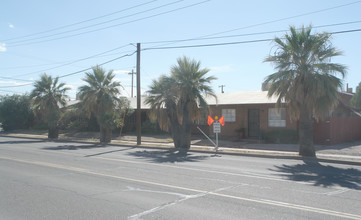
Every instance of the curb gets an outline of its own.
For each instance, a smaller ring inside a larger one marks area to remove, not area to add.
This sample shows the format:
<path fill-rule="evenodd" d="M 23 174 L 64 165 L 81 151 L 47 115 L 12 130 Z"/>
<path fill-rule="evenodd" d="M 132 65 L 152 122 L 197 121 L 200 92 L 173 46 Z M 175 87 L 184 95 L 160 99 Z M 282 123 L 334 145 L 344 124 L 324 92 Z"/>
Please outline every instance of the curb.
<path fill-rule="evenodd" d="M 214 146 L 209 146 L 191 145 L 189 150 L 193 152 L 197 152 L 215 154 L 235 155 L 257 157 L 271 158 L 282 159 L 309 160 L 316 162 L 336 163 L 337 164 L 354 165 L 361 166 L 361 157 L 357 156 L 344 155 L 326 154 L 320 154 L 316 153 L 317 158 L 312 158 L 299 156 L 298 152 L 282 151 L 264 150 L 231 148 L 219 147 L 216 153 Z M 113 140 L 112 143 L 106 144 L 113 146 L 130 146 L 142 148 L 167 149 L 174 149 L 173 143 L 165 143 L 149 142 L 143 141 L 142 145 L 137 145 L 135 141 Z M 46 141 L 64 142 L 87 143 L 99 143 L 99 142 L 90 140 L 82 139 L 62 139 L 50 140 L 44 135 L 15 134 L 0 134 L 1 137 L 23 138 L 34 139 Z"/>

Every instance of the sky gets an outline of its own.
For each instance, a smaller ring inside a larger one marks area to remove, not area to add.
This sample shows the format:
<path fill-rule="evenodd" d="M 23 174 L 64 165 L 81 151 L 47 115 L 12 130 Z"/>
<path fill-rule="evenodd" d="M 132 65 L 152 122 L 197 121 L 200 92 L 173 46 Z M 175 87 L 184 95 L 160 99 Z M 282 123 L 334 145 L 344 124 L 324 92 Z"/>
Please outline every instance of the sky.
<path fill-rule="evenodd" d="M 33 88 L 32 82 L 39 79 L 44 72 L 54 77 L 59 76 L 61 81 L 71 88 L 68 95 L 75 100 L 77 88 L 85 84 L 82 79 L 92 66 L 101 65 L 106 71 L 113 70 L 116 78 L 123 85 L 122 96 L 131 97 L 131 70 L 136 71 L 136 44 L 140 42 L 141 48 L 140 76 L 142 95 L 149 89 L 149 85 L 163 74 L 169 74 L 171 67 L 176 64 L 178 58 L 185 56 L 201 62 L 201 67 L 210 69 L 208 75 L 218 77 L 211 85 L 215 93 L 220 93 L 222 84 L 224 92 L 251 91 L 261 90 L 261 85 L 266 76 L 276 71 L 271 63 L 263 62 L 266 57 L 274 52 L 275 48 L 272 38 L 284 36 L 291 25 L 297 27 L 313 25 L 313 33 L 324 32 L 334 33 L 331 40 L 334 47 L 342 51 L 343 55 L 335 58 L 331 61 L 347 66 L 348 70 L 343 83 L 354 90 L 361 81 L 361 64 L 360 60 L 361 42 L 361 1 L 349 0 L 307 0 L 299 1 L 281 0 L 267 1 L 256 0 L 250 1 L 228 0 L 136 0 L 129 1 L 109 0 L 96 1 L 92 0 L 66 0 L 58 1 L 36 0 L 3 0 L 0 4 L 0 95 L 30 93 Z M 136 94 L 135 81 L 134 76 L 134 94 Z"/>

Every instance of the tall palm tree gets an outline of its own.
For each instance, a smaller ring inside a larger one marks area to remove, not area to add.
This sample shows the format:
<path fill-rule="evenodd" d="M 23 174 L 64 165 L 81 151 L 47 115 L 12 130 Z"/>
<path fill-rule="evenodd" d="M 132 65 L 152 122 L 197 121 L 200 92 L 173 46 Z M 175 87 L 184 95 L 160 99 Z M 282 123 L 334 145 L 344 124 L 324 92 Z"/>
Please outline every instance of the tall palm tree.
<path fill-rule="evenodd" d="M 278 95 L 277 105 L 279 106 L 282 100 L 288 103 L 291 118 L 299 120 L 299 154 L 303 156 L 315 156 L 315 151 L 313 143 L 313 120 L 323 116 L 333 107 L 337 104 L 337 91 L 342 87 L 342 81 L 335 75 L 340 74 L 343 78 L 346 73 L 346 67 L 335 63 L 331 63 L 331 59 L 342 54 L 330 42 L 331 35 L 326 33 L 311 34 L 311 25 L 307 28 L 303 27 L 299 30 L 292 26 L 290 28 L 290 34 L 286 34 L 283 38 L 274 38 L 276 49 L 274 55 L 268 56 L 264 61 L 273 63 L 277 71 L 266 78 L 264 82 L 270 85 L 268 93 L 268 96 Z"/>
<path fill-rule="evenodd" d="M 120 106 L 121 100 L 118 96 L 120 95 L 119 87 L 121 86 L 120 82 L 114 81 L 113 80 L 115 76 L 112 70 L 106 73 L 104 69 L 98 66 L 92 67 L 92 72 L 85 72 L 86 76 L 83 80 L 89 85 L 80 86 L 78 94 L 83 106 L 85 111 L 89 117 L 92 113 L 97 119 L 97 121 L 100 127 L 100 142 L 105 143 L 109 143 L 111 140 L 111 132 L 114 122 L 114 114 L 115 110 Z"/>
<path fill-rule="evenodd" d="M 45 73 L 40 77 L 40 80 L 34 82 L 34 88 L 29 96 L 32 100 L 33 107 L 35 114 L 39 115 L 44 118 L 48 125 L 48 138 L 58 138 L 58 122 L 60 118 L 61 112 L 61 107 L 64 107 L 66 105 L 66 101 L 69 97 L 64 93 L 71 88 L 65 87 L 65 83 L 59 83 L 59 77 L 53 78 Z"/>
<path fill-rule="evenodd" d="M 201 110 L 208 110 L 208 106 L 204 98 L 205 94 L 216 97 L 210 85 L 211 81 L 217 79 L 212 76 L 206 77 L 206 74 L 210 71 L 207 69 L 201 69 L 200 62 L 185 57 L 177 59 L 177 64 L 171 67 L 171 76 L 161 76 L 158 81 L 154 80 L 148 92 L 151 95 L 146 98 L 146 103 L 150 104 L 153 111 L 158 120 L 161 128 L 170 128 L 174 141 L 175 147 L 180 148 L 189 149 L 191 138 L 191 126 L 194 120 L 199 119 Z"/>

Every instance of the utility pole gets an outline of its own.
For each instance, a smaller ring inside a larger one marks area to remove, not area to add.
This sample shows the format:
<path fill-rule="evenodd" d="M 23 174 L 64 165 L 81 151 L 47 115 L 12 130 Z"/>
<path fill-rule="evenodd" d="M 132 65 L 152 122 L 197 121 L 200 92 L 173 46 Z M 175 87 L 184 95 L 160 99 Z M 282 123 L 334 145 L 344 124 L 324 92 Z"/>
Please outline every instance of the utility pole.
<path fill-rule="evenodd" d="M 131 86 L 131 97 L 133 97 L 133 80 L 134 76 L 133 78 L 134 74 L 134 70 L 132 68 L 132 71 L 133 72 L 127 73 L 132 75 Z"/>
<path fill-rule="evenodd" d="M 219 86 L 221 89 L 221 93 L 224 93 L 223 87 L 224 89 L 225 85 L 221 85 Z"/>
<path fill-rule="evenodd" d="M 137 145 L 141 145 L 141 99 L 140 80 L 140 43 L 137 43 L 137 59 L 136 63 L 137 79 L 137 104 L 136 119 L 137 137 Z"/>

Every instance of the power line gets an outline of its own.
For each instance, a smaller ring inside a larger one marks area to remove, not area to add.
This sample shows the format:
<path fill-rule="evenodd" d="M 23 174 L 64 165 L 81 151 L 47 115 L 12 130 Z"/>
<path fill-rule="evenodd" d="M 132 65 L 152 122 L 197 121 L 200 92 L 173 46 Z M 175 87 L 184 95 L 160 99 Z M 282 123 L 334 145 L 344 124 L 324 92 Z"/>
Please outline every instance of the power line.
<path fill-rule="evenodd" d="M 98 66 L 102 66 L 106 64 L 110 63 L 123 58 L 126 57 L 134 55 L 136 52 L 135 50 L 133 53 L 124 55 L 110 60 L 102 63 L 100 64 L 98 64 Z M 59 78 L 62 78 L 77 74 L 88 70 L 90 70 L 93 68 L 89 68 L 85 69 L 71 73 L 63 75 L 64 76 L 59 76 Z"/>
<path fill-rule="evenodd" d="M 263 25 L 277 22 L 295 18 L 302 17 L 308 15 L 314 14 L 331 10 L 347 6 L 355 4 L 361 3 L 361 1 L 356 1 L 354 2 L 353 2 L 336 6 L 324 9 L 314 11 L 301 14 L 284 18 L 274 20 L 266 22 L 264 22 L 247 26 L 233 29 L 216 33 L 204 36 L 202 37 L 207 37 L 217 35 L 231 32 L 243 29 L 252 28 L 250 27 L 255 27 Z"/>
<path fill-rule="evenodd" d="M 131 44 L 125 44 L 127 45 L 120 46 L 110 50 L 93 55 L 85 58 L 80 59 L 73 61 L 60 65 L 50 68 L 37 71 L 35 71 L 18 75 L 14 76 L 15 77 L 23 76 L 32 74 L 36 73 L 43 72 L 59 68 L 65 66 L 66 66 L 79 62 L 96 57 L 122 48 L 129 46 Z M 0 78 L 2 78 L 1 76 Z"/>
<path fill-rule="evenodd" d="M 155 50 L 170 49 L 174 49 L 189 48 L 204 47 L 221 46 L 238 44 L 253 43 L 269 41 L 274 40 L 272 39 L 260 39 L 258 40 L 241 41 L 233 42 L 227 42 L 221 43 L 207 44 L 189 45 L 178 46 L 162 47 L 153 47 L 141 49 L 144 51 L 149 50 Z"/>
<path fill-rule="evenodd" d="M 32 80 L 20 79 L 9 77 L 0 77 L 2 79 L 7 79 L 21 81 L 28 82 L 32 82 Z"/>
<path fill-rule="evenodd" d="M 34 83 L 32 82 L 30 83 L 23 84 L 19 85 L 7 86 L 0 86 L 0 88 L 6 88 L 19 87 L 31 85 Z"/>
<path fill-rule="evenodd" d="M 355 29 L 351 30 L 347 30 L 343 31 L 332 32 L 329 34 L 341 34 L 346 33 L 357 32 L 361 31 L 361 29 Z"/>
<path fill-rule="evenodd" d="M 137 5 L 124 9 L 114 12 L 100 16 L 92 18 L 78 22 L 58 27 L 43 31 L 31 34 L 13 38 L 2 40 L 0 41 L 11 41 L 17 39 L 25 38 L 38 35 L 63 29 L 69 27 L 75 26 L 81 24 L 91 21 L 106 17 L 116 14 L 133 9 L 148 4 L 159 0 L 153 0 L 148 2 L 147 2 Z"/>
<path fill-rule="evenodd" d="M 217 35 L 218 35 L 235 31 L 249 28 L 254 27 L 261 26 L 267 24 L 274 23 L 290 19 L 304 16 L 318 13 L 335 9 L 351 5 L 359 3 L 361 3 L 361 1 L 357 1 L 353 2 L 336 6 L 328 8 L 310 12 L 305 13 L 293 16 L 283 18 L 261 23 L 251 25 L 243 27 L 232 29 L 226 31 L 218 32 L 211 34 L 201 36 L 185 40 L 187 41 L 200 39 L 200 40 Z M 167 43 L 159 46 L 162 46 L 176 43 L 179 41 L 173 41 L 175 42 L 170 41 L 172 42 L 165 42 Z M 182 39 L 181 41 L 178 42 L 182 42 Z"/>
<path fill-rule="evenodd" d="M 289 31 L 289 30 L 284 29 L 284 30 L 271 31 L 261 32 L 249 33 L 233 35 L 220 36 L 212 37 L 189 38 L 188 39 L 168 40 L 162 41 L 142 42 L 142 44 L 151 44 L 170 43 L 174 43 L 191 41 L 195 41 L 206 40 L 217 39 L 230 38 L 237 37 L 250 36 L 268 34 L 273 33 L 277 33 Z M 361 23 L 361 19 L 357 21 L 345 22 L 332 24 L 322 25 L 316 26 L 311 27 L 313 28 L 319 28 L 336 26 L 347 25 L 352 24 Z M 299 30 L 303 28 L 298 28 L 295 30 Z"/>
<path fill-rule="evenodd" d="M 276 33 L 288 31 L 289 30 L 279 30 L 277 31 L 260 32 L 254 33 L 250 33 L 235 35 L 222 36 L 214 37 L 201 38 L 197 39 L 191 38 L 192 39 L 171 40 L 164 41 L 150 42 L 145 42 L 141 44 L 163 43 L 178 42 L 182 42 L 200 40 L 218 39 L 235 37 L 246 36 L 259 35 L 263 34 Z M 15 77 L 23 76 L 32 74 L 40 72 L 43 72 L 54 69 L 69 65 L 82 61 L 96 57 L 98 57 L 105 54 L 125 47 L 130 45 L 131 44 L 127 44 L 122 46 L 100 53 L 84 58 L 73 61 L 60 65 L 50 68 L 36 71 L 18 75 L 14 76 Z M 361 21 L 349 21 L 351 22 L 346 22 L 330 24 L 315 26 L 313 28 L 329 27 L 336 26 L 347 25 L 351 24 L 360 23 Z M 7 79 L 11 79 L 21 81 L 29 81 L 31 80 L 17 79 L 9 77 L 0 77 L 0 78 Z"/>
<path fill-rule="evenodd" d="M 47 40 L 36 41 L 27 43 L 22 43 L 11 45 L 11 44 L 7 47 L 14 47 L 28 45 L 36 44 L 46 42 L 62 39 L 73 37 L 81 35 L 95 32 L 111 28 L 123 25 L 128 24 L 147 19 L 159 16 L 181 10 L 199 5 L 209 1 L 211 0 L 205 0 L 200 2 L 189 5 L 175 9 L 167 11 L 152 15 L 137 19 L 126 22 L 121 23 L 108 26 L 101 28 L 96 29 L 88 31 L 81 32 L 76 34 L 73 34 L 61 37 L 49 39 Z"/>
<path fill-rule="evenodd" d="M 178 3 L 185 0 L 179 0 L 159 6 L 146 10 L 128 15 L 113 19 L 98 23 L 70 30 L 44 36 L 23 40 L 12 42 L 12 44 L 17 44 L 31 41 L 36 40 L 47 38 L 51 37 L 68 33 L 75 32 L 81 30 L 90 28 L 101 25 L 113 22 L 114 21 L 119 20 L 130 17 L 140 14 L 155 10 L 168 6 L 174 4 Z"/>
<path fill-rule="evenodd" d="M 180 46 L 166 47 L 157 47 L 145 48 L 141 51 L 152 50 L 173 49 L 192 48 L 206 47 L 219 46 L 232 45 L 237 44 L 254 43 L 270 41 L 275 40 L 273 39 L 260 39 L 258 40 L 241 41 L 233 42 L 229 42 L 210 44 L 189 45 Z M 124 55 L 99 64 L 99 66 L 105 65 L 105 64 L 113 62 L 122 58 L 134 55 L 137 51 L 132 52 L 134 53 Z M 352 30 L 348 30 L 333 32 L 328 33 L 330 34 L 339 34 L 357 32 L 361 31 L 361 29 L 354 29 Z M 62 78 L 77 74 L 91 69 L 93 68 L 87 68 L 82 70 L 67 74 L 58 77 Z M 4 88 L 17 87 L 25 86 L 33 84 L 34 83 L 28 83 L 28 84 L 9 86 L 0 86 L 0 88 Z"/>
<path fill-rule="evenodd" d="M 133 53 L 124 55 L 107 61 L 100 64 L 98 64 L 98 66 L 102 66 L 106 64 L 110 63 L 123 58 L 126 57 L 134 55 L 136 52 L 135 50 Z M 69 76 L 78 74 L 92 69 L 92 67 L 84 69 L 78 71 L 63 75 L 59 76 L 59 78 L 69 77 L 67 76 Z M 30 83 L 20 85 L 8 86 L 0 86 L 0 88 L 4 88 L 19 87 L 31 85 L 35 82 L 32 82 Z"/>
<path fill-rule="evenodd" d="M 245 41 L 227 42 L 210 44 L 206 44 L 190 45 L 177 46 L 163 47 L 153 47 L 141 49 L 144 51 L 149 50 L 154 50 L 173 49 L 192 48 L 204 47 L 221 46 L 232 45 L 239 44 L 254 43 L 270 41 L 274 40 L 274 38 L 270 38 L 268 39 L 251 40 Z M 349 30 L 334 32 L 329 32 L 329 34 L 339 34 L 346 33 L 357 32 L 361 31 L 361 29 L 352 29 L 354 30 Z"/>

